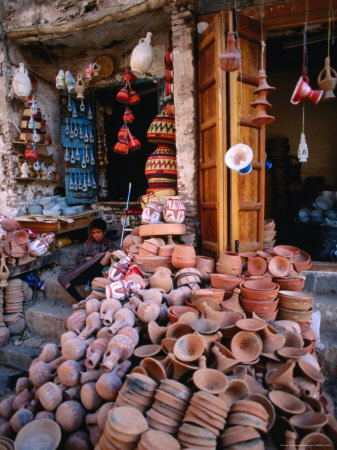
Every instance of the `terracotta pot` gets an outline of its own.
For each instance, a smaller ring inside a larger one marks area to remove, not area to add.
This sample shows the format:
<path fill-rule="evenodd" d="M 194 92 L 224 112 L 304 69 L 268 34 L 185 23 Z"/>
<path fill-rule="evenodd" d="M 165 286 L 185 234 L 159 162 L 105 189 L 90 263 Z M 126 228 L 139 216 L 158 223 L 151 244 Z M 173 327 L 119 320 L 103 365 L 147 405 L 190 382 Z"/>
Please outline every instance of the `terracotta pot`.
<path fill-rule="evenodd" d="M 267 313 L 272 313 L 277 309 L 279 301 L 277 297 L 276 300 L 268 301 L 260 301 L 248 300 L 241 298 L 241 302 L 243 309 L 247 312 L 254 312 L 258 314 L 262 313 L 269 314 Z"/>
<path fill-rule="evenodd" d="M 0 413 L 3 418 L 8 419 L 14 414 L 13 403 L 16 397 L 15 393 L 7 397 L 0 402 Z"/>
<path fill-rule="evenodd" d="M 93 341 L 93 339 L 89 339 L 84 341 L 78 338 L 71 338 L 73 339 L 69 339 L 63 344 L 62 349 L 62 356 L 63 356 L 65 360 L 73 360 L 77 361 L 81 359 L 85 356 L 87 349 L 88 345 Z"/>
<path fill-rule="evenodd" d="M 303 288 L 304 288 L 305 278 L 275 278 L 275 282 L 279 285 L 281 290 L 290 291 L 302 292 Z"/>
<path fill-rule="evenodd" d="M 47 382 L 39 388 L 38 394 L 39 400 L 44 409 L 48 411 L 54 411 L 62 401 L 63 393 L 62 389 L 57 385 L 51 382 Z"/>
<path fill-rule="evenodd" d="M 291 265 L 290 260 L 282 256 L 275 256 L 269 261 L 268 265 L 268 269 L 271 274 L 275 277 L 286 277 L 289 273 L 291 269 Z"/>
<path fill-rule="evenodd" d="M 187 334 L 187 335 L 180 337 L 175 344 L 173 350 L 175 357 L 179 360 L 183 362 L 192 362 L 198 360 L 202 354 L 204 350 L 204 345 L 203 341 L 200 336 L 193 334 Z"/>
<path fill-rule="evenodd" d="M 61 335 L 60 342 L 61 347 L 68 339 L 76 338 L 79 336 L 73 331 L 69 331 L 67 332 L 66 332 Z"/>
<path fill-rule="evenodd" d="M 297 429 L 309 432 L 319 432 L 326 424 L 328 420 L 326 414 L 319 413 L 310 411 L 292 416 L 289 420 L 292 425 Z"/>
<path fill-rule="evenodd" d="M 313 300 L 313 296 L 305 293 L 295 291 L 281 290 L 279 293 L 280 306 L 284 308 L 294 310 L 305 311 L 309 310 L 312 304 Z"/>
<path fill-rule="evenodd" d="M 255 318 L 248 319 L 244 319 L 240 318 L 236 323 L 236 327 L 241 330 L 246 331 L 257 332 L 265 329 L 267 324 L 263 321 L 259 319 L 253 319 Z"/>
<path fill-rule="evenodd" d="M 190 323 L 192 329 L 197 332 L 201 334 L 207 334 L 205 335 L 213 334 L 217 332 L 219 328 L 219 324 L 218 321 L 210 319 L 198 319 Z"/>
<path fill-rule="evenodd" d="M 223 434 L 221 436 L 221 442 L 223 447 L 230 447 L 234 445 L 260 438 L 258 431 L 251 427 L 238 426 L 234 426 L 224 430 Z"/>
<path fill-rule="evenodd" d="M 26 389 L 17 395 L 12 404 L 12 407 L 14 411 L 17 411 L 22 407 L 33 399 L 33 398 L 32 394 L 27 390 L 29 389 Z"/>
<path fill-rule="evenodd" d="M 219 274 L 215 273 L 211 274 L 211 284 L 213 288 L 222 289 L 231 291 L 238 287 L 242 280 L 240 277 L 232 276 L 233 275 Z"/>
<path fill-rule="evenodd" d="M 180 269 L 194 267 L 196 263 L 196 254 L 193 246 L 183 245 L 176 245 L 171 258 L 172 264 L 175 268 Z"/>
<path fill-rule="evenodd" d="M 31 365 L 29 371 L 29 377 L 33 384 L 37 386 L 40 386 L 48 381 L 55 376 L 57 372 L 57 367 L 64 362 L 64 358 L 61 357 L 49 363 L 45 363 L 41 361 L 36 362 L 36 363 Z"/>
<path fill-rule="evenodd" d="M 168 308 L 168 317 L 171 323 L 176 323 L 181 315 L 187 312 L 195 312 L 195 309 L 191 307 L 187 306 L 172 306 Z"/>
<path fill-rule="evenodd" d="M 122 305 L 121 304 L 118 300 L 114 299 L 110 299 L 108 300 L 104 300 L 104 301 L 100 303 L 100 317 L 102 321 L 104 326 L 108 327 L 112 325 L 115 312 L 121 309 Z"/>
<path fill-rule="evenodd" d="M 332 450 L 335 448 L 333 443 L 328 437 L 321 433 L 316 432 L 314 433 L 310 433 L 306 435 L 306 436 L 302 438 L 299 444 L 299 447 L 304 450 L 317 450 L 322 448 L 322 447 L 327 450 Z"/>
<path fill-rule="evenodd" d="M 288 362 L 279 365 L 277 369 L 268 370 L 265 376 L 265 381 L 267 385 L 268 385 L 270 389 L 281 389 L 294 395 L 299 396 L 300 394 L 300 390 L 296 385 L 294 381 L 293 374 L 295 366 L 294 362 Z"/>
<path fill-rule="evenodd" d="M 279 311 L 278 318 L 280 319 L 291 320 L 303 323 L 304 322 L 311 322 L 312 312 L 313 314 L 313 308 L 311 308 L 307 311 L 298 311 L 279 307 Z"/>
<path fill-rule="evenodd" d="M 278 309 L 277 308 L 274 312 L 270 313 L 257 313 L 257 316 L 262 319 L 269 322 L 270 321 L 274 321 L 276 318 L 278 313 Z"/>
<path fill-rule="evenodd" d="M 189 294 L 191 290 L 188 286 L 183 286 L 173 290 L 168 295 L 164 293 L 163 297 L 166 301 L 169 306 L 173 306 L 184 305 L 185 299 L 187 299 Z"/>
<path fill-rule="evenodd" d="M 89 382 L 82 385 L 80 393 L 80 397 L 82 405 L 88 410 L 90 411 L 96 409 L 101 406 L 103 400 L 98 394 L 95 387 L 97 383 L 93 382 Z"/>
<path fill-rule="evenodd" d="M 60 380 L 63 385 L 70 387 L 74 386 L 78 384 L 80 379 L 80 373 L 82 369 L 80 364 L 77 361 L 69 360 L 64 362 L 58 367 L 57 373 Z"/>
<path fill-rule="evenodd" d="M 164 293 L 168 293 L 172 290 L 173 286 L 170 269 L 158 267 L 155 271 L 154 275 L 150 278 L 150 284 L 151 288 L 155 288 L 160 290 L 160 292 Z"/>
<path fill-rule="evenodd" d="M 21 428 L 22 428 L 28 423 L 34 420 L 34 414 L 30 411 L 28 409 L 22 408 L 14 414 L 12 416 L 10 419 L 10 425 L 12 429 L 15 433 L 18 433 Z"/>
<path fill-rule="evenodd" d="M 219 304 L 223 301 L 225 292 L 223 289 L 219 289 L 210 288 L 206 289 L 200 289 L 192 290 L 189 295 L 189 299 L 190 298 L 192 303 L 195 303 L 197 299 L 205 297 L 214 299 Z"/>
<path fill-rule="evenodd" d="M 86 354 L 85 366 L 86 366 L 88 370 L 96 368 L 101 360 L 105 351 L 106 351 L 108 343 L 108 340 L 104 339 L 97 339 L 91 343 L 87 349 Z"/>
<path fill-rule="evenodd" d="M 224 251 L 221 255 L 216 265 L 216 269 L 217 273 L 230 275 L 234 276 L 238 276 L 241 275 L 242 271 L 242 264 L 240 255 L 237 253 L 230 252 Z"/>
<path fill-rule="evenodd" d="M 167 327 L 161 327 L 154 321 L 152 321 L 148 323 L 148 334 L 150 339 L 153 344 L 160 344 L 161 341 L 164 337 L 166 333 L 167 329 Z"/>
<path fill-rule="evenodd" d="M 255 257 L 249 259 L 247 265 L 247 269 L 249 273 L 253 276 L 260 276 L 264 274 L 266 272 L 267 268 L 267 262 L 263 258 L 259 256 L 255 256 Z"/>
<path fill-rule="evenodd" d="M 67 318 L 66 322 L 66 326 L 69 331 L 74 331 L 76 334 L 80 334 L 83 329 L 84 329 L 85 325 L 86 318 L 87 316 L 85 311 L 83 310 L 76 310 L 72 315 Z"/>
<path fill-rule="evenodd" d="M 260 302 L 269 301 L 273 301 L 277 298 L 279 289 L 279 286 L 277 285 L 269 290 L 256 290 L 250 289 L 245 287 L 244 283 L 243 283 L 241 283 L 240 287 L 242 298 L 242 299 L 257 302 L 262 301 Z M 249 283 L 250 282 L 245 282 L 245 283 Z M 275 283 L 271 283 L 269 284 L 273 284 Z"/>
<path fill-rule="evenodd" d="M 300 389 L 302 397 L 306 396 L 306 400 L 308 397 L 315 398 L 319 398 L 319 384 L 311 380 L 306 377 L 300 377 L 296 376 L 294 380 L 296 384 Z"/>
<path fill-rule="evenodd" d="M 236 322 L 244 317 L 245 316 L 241 313 L 236 312 L 232 311 L 234 312 L 226 312 L 226 313 L 219 321 L 219 328 L 225 338 L 230 338 L 234 335 L 236 331 L 238 331 L 236 327 Z"/>
<path fill-rule="evenodd" d="M 239 69 L 241 62 L 241 54 L 237 47 L 237 41 L 235 32 L 227 32 L 227 42 L 226 51 L 222 53 L 219 57 L 219 66 L 223 71 L 231 72 Z"/>
<path fill-rule="evenodd" d="M 113 336 L 121 329 L 125 327 L 129 327 L 129 326 L 133 327 L 135 323 L 135 316 L 133 312 L 128 309 L 124 308 L 123 308 L 115 312 L 114 319 L 114 323 L 108 328 L 107 332 L 108 336 Z"/>
<path fill-rule="evenodd" d="M 61 427 L 65 432 L 73 432 L 79 429 L 82 425 L 85 415 L 85 410 L 79 402 L 72 400 L 61 403 L 62 404 L 57 408 L 55 416 L 56 421 Z"/>
<path fill-rule="evenodd" d="M 58 357 L 60 356 L 60 351 L 58 345 L 57 345 L 53 343 L 49 343 L 45 344 L 39 356 L 39 360 L 48 363 L 54 360 Z"/>
<path fill-rule="evenodd" d="M 173 353 L 167 353 L 170 358 L 172 362 L 174 370 L 173 369 L 173 374 L 172 376 L 173 380 L 178 380 L 187 372 L 194 371 L 198 369 L 198 366 L 184 363 L 184 362 L 178 360 Z"/>
<path fill-rule="evenodd" d="M 272 332 L 268 326 L 263 329 L 263 352 L 268 353 L 272 353 L 280 349 L 281 351 L 281 347 L 285 344 L 286 337 L 282 334 L 276 334 Z"/>
<path fill-rule="evenodd" d="M 231 350 L 235 358 L 245 363 L 252 362 L 258 358 L 262 350 L 262 342 L 260 338 L 255 333 L 244 331 L 242 331 L 235 334 L 232 339 L 231 344 Z"/>
<path fill-rule="evenodd" d="M 215 267 L 215 263 L 213 258 L 206 257 L 204 256 L 198 255 L 196 258 L 196 267 L 202 275 L 203 279 L 205 282 L 209 282 L 211 277 L 211 275 L 214 271 Z"/>

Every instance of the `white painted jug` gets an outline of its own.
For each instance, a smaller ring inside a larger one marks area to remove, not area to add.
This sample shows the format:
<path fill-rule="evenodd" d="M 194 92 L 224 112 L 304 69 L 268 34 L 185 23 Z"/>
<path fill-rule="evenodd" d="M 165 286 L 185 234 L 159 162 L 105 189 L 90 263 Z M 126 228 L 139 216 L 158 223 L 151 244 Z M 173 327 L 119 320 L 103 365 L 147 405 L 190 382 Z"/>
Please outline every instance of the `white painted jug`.
<path fill-rule="evenodd" d="M 132 51 L 130 63 L 132 72 L 139 76 L 145 74 L 149 69 L 152 63 L 153 59 L 153 50 L 151 46 L 151 39 L 152 33 L 148 32 L 145 38 L 140 39 L 138 44 Z"/>
<path fill-rule="evenodd" d="M 12 87 L 17 97 L 21 100 L 26 100 L 30 95 L 32 90 L 32 86 L 31 81 L 28 75 L 28 73 L 24 66 L 24 63 L 19 63 L 19 68 L 15 69 L 15 71 L 12 83 Z"/>

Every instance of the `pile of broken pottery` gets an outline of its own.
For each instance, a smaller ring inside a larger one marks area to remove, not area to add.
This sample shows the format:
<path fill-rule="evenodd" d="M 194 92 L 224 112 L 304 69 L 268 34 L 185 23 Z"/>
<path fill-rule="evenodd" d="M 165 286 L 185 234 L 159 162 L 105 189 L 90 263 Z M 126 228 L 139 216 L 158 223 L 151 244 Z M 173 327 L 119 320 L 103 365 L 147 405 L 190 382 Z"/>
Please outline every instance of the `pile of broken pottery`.
<path fill-rule="evenodd" d="M 191 266 L 175 270 L 169 267 L 159 268 L 152 274 L 145 273 L 132 262 L 132 255 L 119 251 L 106 277 L 94 279 L 92 292 L 86 300 L 74 306 L 75 311 L 67 320 L 67 332 L 62 335 L 60 345 L 47 344 L 29 369 L 29 377 L 18 379 L 15 392 L 0 403 L 0 434 L 12 438 L 30 422 L 36 419 L 47 418 L 56 421 L 62 431 L 62 449 L 157 449 L 164 445 L 169 449 L 200 448 L 257 449 L 278 448 L 282 445 L 299 445 L 303 448 L 333 448 L 337 441 L 337 424 L 333 415 L 333 404 L 323 388 L 324 378 L 315 354 L 315 336 L 310 327 L 294 320 L 267 321 L 253 312 L 249 313 L 242 308 L 241 281 L 230 289 L 211 286 L 221 273 L 214 272 L 215 264 L 212 259 L 197 256 Z"/>

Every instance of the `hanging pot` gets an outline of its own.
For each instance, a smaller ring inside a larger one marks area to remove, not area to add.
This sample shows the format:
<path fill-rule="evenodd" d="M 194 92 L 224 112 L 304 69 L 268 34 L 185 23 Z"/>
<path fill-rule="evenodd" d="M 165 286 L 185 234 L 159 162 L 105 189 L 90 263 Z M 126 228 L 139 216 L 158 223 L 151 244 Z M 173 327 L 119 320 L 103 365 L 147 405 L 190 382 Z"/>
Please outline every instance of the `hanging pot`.
<path fill-rule="evenodd" d="M 237 47 L 237 41 L 235 32 L 228 32 L 227 37 L 227 42 L 226 51 L 220 55 L 219 60 L 219 65 L 220 69 L 225 71 L 230 72 L 240 69 L 241 59 L 241 54 Z"/>
<path fill-rule="evenodd" d="M 114 149 L 114 151 L 123 155 L 127 155 L 127 154 L 129 150 L 129 146 L 128 139 L 126 138 L 122 138 L 115 144 Z"/>
<path fill-rule="evenodd" d="M 125 87 L 123 87 L 117 94 L 116 98 L 118 102 L 124 104 L 128 104 L 129 102 L 129 92 L 127 88 Z"/>
<path fill-rule="evenodd" d="M 77 81 L 75 86 L 75 90 L 77 94 L 76 98 L 79 100 L 84 100 L 84 92 L 85 88 L 84 83 L 82 78 L 82 74 L 79 73 L 77 77 Z"/>
<path fill-rule="evenodd" d="M 324 67 L 321 71 L 318 76 L 318 87 L 324 91 L 322 102 L 327 102 L 335 99 L 335 96 L 333 92 L 336 87 L 337 81 L 337 72 L 330 67 L 330 58 L 326 56 Z M 322 78 L 325 73 L 325 79 Z"/>
<path fill-rule="evenodd" d="M 169 117 L 166 106 L 154 119 L 151 124 L 147 132 L 147 138 L 149 142 L 161 144 L 161 143 L 168 144 L 174 144 L 175 140 L 175 121 L 174 116 L 170 116 Z"/>
<path fill-rule="evenodd" d="M 28 75 L 28 73 L 24 66 L 24 63 L 19 63 L 19 68 L 15 69 L 14 75 L 12 83 L 12 86 L 15 93 L 19 100 L 26 101 L 29 96 L 30 95 L 32 90 L 32 86 L 31 81 Z"/>
<path fill-rule="evenodd" d="M 153 50 L 151 46 L 151 41 L 152 33 L 148 32 L 145 38 L 140 39 L 138 45 L 134 48 L 132 52 L 130 61 L 131 69 L 138 77 L 146 73 L 149 69 L 152 63 L 153 57 Z"/>
<path fill-rule="evenodd" d="M 129 150 L 131 151 L 135 151 L 141 149 L 141 143 L 137 138 L 132 135 L 130 135 L 129 142 Z"/>
<path fill-rule="evenodd" d="M 131 89 L 129 93 L 129 104 L 132 105 L 136 105 L 140 103 L 141 102 L 141 98 L 139 96 L 136 92 L 135 90 Z"/>
<path fill-rule="evenodd" d="M 132 111 L 127 107 L 123 115 L 123 117 L 124 123 L 129 124 L 134 122 L 134 116 Z"/>
<path fill-rule="evenodd" d="M 293 92 L 290 102 L 295 105 L 299 104 L 304 99 L 308 98 L 316 105 L 321 99 L 323 95 L 324 91 L 322 90 L 312 90 L 309 84 L 309 78 L 306 76 L 301 76 L 298 81 L 296 86 Z"/>

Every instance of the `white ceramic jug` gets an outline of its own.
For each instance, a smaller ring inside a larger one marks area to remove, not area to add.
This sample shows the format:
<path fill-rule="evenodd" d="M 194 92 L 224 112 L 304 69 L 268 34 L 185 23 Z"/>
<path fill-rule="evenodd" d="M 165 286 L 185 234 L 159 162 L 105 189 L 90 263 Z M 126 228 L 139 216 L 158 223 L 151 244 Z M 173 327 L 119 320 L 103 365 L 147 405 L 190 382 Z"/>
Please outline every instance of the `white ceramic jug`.
<path fill-rule="evenodd" d="M 14 78 L 13 76 L 12 86 L 15 93 L 17 97 L 21 100 L 26 100 L 30 95 L 32 90 L 32 86 L 31 81 L 28 75 L 28 73 L 24 66 L 24 63 L 19 63 L 19 68 L 15 69 Z"/>
<path fill-rule="evenodd" d="M 149 69 L 152 63 L 153 57 L 153 50 L 151 46 L 151 39 L 152 33 L 148 32 L 145 38 L 139 39 L 139 44 L 133 49 L 130 62 L 132 72 L 137 75 L 142 75 L 146 73 Z"/>

